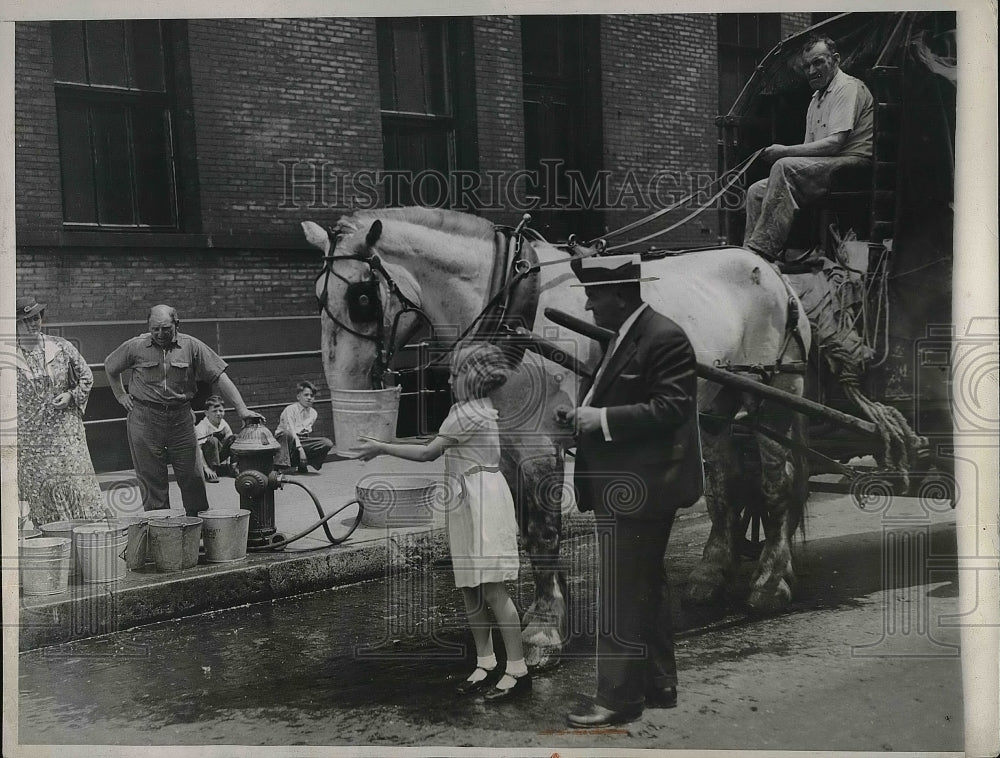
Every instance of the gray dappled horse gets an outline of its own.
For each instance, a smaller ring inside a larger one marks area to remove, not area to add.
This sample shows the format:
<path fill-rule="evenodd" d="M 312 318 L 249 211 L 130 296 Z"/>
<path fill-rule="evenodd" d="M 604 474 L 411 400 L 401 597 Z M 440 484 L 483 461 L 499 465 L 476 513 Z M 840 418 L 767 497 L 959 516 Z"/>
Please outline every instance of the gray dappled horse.
<path fill-rule="evenodd" d="M 481 314 L 495 284 L 496 228 L 483 218 L 452 211 L 417 208 L 362 211 L 340 219 L 331 233 L 311 220 L 302 223 L 306 238 L 326 255 L 324 268 L 316 282 L 316 295 L 325 304 L 322 320 L 323 364 L 330 388 L 370 390 L 384 366 L 379 341 L 403 342 L 419 327 L 416 307 L 435 328 L 436 339 L 454 340 Z M 694 601 L 707 602 L 717 598 L 733 575 L 741 530 L 740 517 L 747 491 L 756 491 L 765 503 L 764 544 L 752 581 L 749 604 L 759 610 L 776 610 L 788 604 L 794 577 L 790 542 L 804 509 L 804 467 L 786 448 L 759 434 L 760 486 L 755 489 L 744 482 L 734 449 L 730 420 L 744 406 L 779 434 L 795 436 L 797 426 L 792 411 L 771 402 L 745 404 L 738 392 L 700 379 L 698 396 L 706 467 L 706 501 L 713 525 L 701 561 L 688 579 L 687 596 Z M 659 279 L 643 286 L 643 299 L 686 329 L 700 363 L 726 367 L 764 367 L 805 362 L 810 340 L 809 324 L 778 273 L 762 259 L 742 248 L 716 248 L 645 262 L 644 273 Z M 524 617 L 524 637 L 533 663 L 545 662 L 567 640 L 566 588 L 559 557 L 564 478 L 562 448 L 571 442 L 553 421 L 553 410 L 576 399 L 577 374 L 527 351 L 509 382 L 492 397 L 500 415 L 504 473 L 514 493 L 524 547 L 531 558 L 536 597 Z M 542 265 L 537 274 L 532 329 L 593 367 L 601 353 L 595 342 L 546 320 L 542 310 L 549 306 L 586 320 L 584 289 L 574 287 L 567 252 L 536 241 L 530 251 Z M 378 317 L 352 319 L 348 287 L 369 279 L 365 302 L 378 298 Z M 771 386 L 802 396 L 804 374 L 776 372 L 768 378 Z M 802 339 L 789 339 L 794 327 Z"/>

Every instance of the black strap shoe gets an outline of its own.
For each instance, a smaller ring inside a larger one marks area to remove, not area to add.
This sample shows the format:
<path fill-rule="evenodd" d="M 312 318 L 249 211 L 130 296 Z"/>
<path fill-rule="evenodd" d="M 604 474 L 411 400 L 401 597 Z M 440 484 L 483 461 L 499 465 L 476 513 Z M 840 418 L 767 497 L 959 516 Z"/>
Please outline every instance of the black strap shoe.
<path fill-rule="evenodd" d="M 491 669 L 485 669 L 477 666 L 477 670 L 483 670 L 487 675 L 482 679 L 475 681 L 464 680 L 456 686 L 456 692 L 461 695 L 473 695 L 484 691 L 496 684 L 502 676 L 502 672 L 498 671 L 499 667 L 495 667 Z"/>
<path fill-rule="evenodd" d="M 532 680 L 530 673 L 515 677 L 510 675 L 516 681 L 511 687 L 504 689 L 495 686 L 485 694 L 484 699 L 492 702 L 515 699 L 521 697 L 531 691 L 532 687 Z"/>

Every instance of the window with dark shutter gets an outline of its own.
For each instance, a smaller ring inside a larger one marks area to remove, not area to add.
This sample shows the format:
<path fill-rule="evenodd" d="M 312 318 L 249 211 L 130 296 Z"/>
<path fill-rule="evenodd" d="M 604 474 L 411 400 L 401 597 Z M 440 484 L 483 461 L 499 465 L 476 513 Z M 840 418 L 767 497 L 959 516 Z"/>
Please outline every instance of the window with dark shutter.
<path fill-rule="evenodd" d="M 456 168 L 472 168 L 475 161 L 470 155 L 469 120 L 473 111 L 467 100 L 471 95 L 471 31 L 465 19 L 407 17 L 378 19 L 376 23 L 384 163 L 386 170 L 407 172 L 411 178 L 429 170 L 438 174 L 442 180 L 422 182 L 417 186 L 406 180 L 386 183 L 386 204 L 392 206 L 419 204 L 443 206 L 448 205 L 447 186 L 449 172 Z"/>
<path fill-rule="evenodd" d="M 64 220 L 66 227 L 171 230 L 179 227 L 173 129 L 170 104 L 169 77 L 163 24 L 156 20 L 55 21 L 51 24 Z"/>

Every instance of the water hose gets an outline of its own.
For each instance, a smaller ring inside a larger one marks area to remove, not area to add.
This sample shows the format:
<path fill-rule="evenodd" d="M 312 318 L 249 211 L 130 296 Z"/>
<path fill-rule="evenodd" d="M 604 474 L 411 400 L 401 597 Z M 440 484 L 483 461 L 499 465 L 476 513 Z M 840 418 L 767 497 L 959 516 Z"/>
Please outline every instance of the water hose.
<path fill-rule="evenodd" d="M 325 514 L 318 499 L 310 489 L 300 482 L 293 480 L 284 480 L 284 483 L 294 484 L 304 490 L 312 500 L 321 518 L 316 522 L 294 536 L 264 546 L 254 547 L 248 547 L 249 552 L 277 551 L 305 536 L 322 526 L 327 538 L 332 545 L 337 545 L 342 543 L 350 537 L 360 524 L 364 511 L 364 507 L 358 499 L 350 500 L 329 514 Z M 343 537 L 335 538 L 330 531 L 327 525 L 328 521 L 353 504 L 358 504 L 358 514 L 353 524 Z M 294 552 L 307 552 L 315 550 L 326 549 L 325 544 L 316 547 L 299 550 Z"/>

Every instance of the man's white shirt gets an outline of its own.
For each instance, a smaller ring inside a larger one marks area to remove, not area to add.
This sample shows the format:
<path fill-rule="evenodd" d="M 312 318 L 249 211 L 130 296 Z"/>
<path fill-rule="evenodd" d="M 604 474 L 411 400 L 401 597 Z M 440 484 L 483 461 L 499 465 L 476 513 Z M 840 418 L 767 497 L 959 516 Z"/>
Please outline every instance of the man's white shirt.
<path fill-rule="evenodd" d="M 648 307 L 648 303 L 642 303 L 623 323 L 616 334 L 611 348 L 605 353 L 591 386 L 581 405 L 583 407 L 590 406 L 597 385 L 618 348 L 643 311 Z M 611 442 L 612 439 L 607 419 L 607 409 L 602 407 L 600 412 L 602 431 L 606 442 Z"/>

